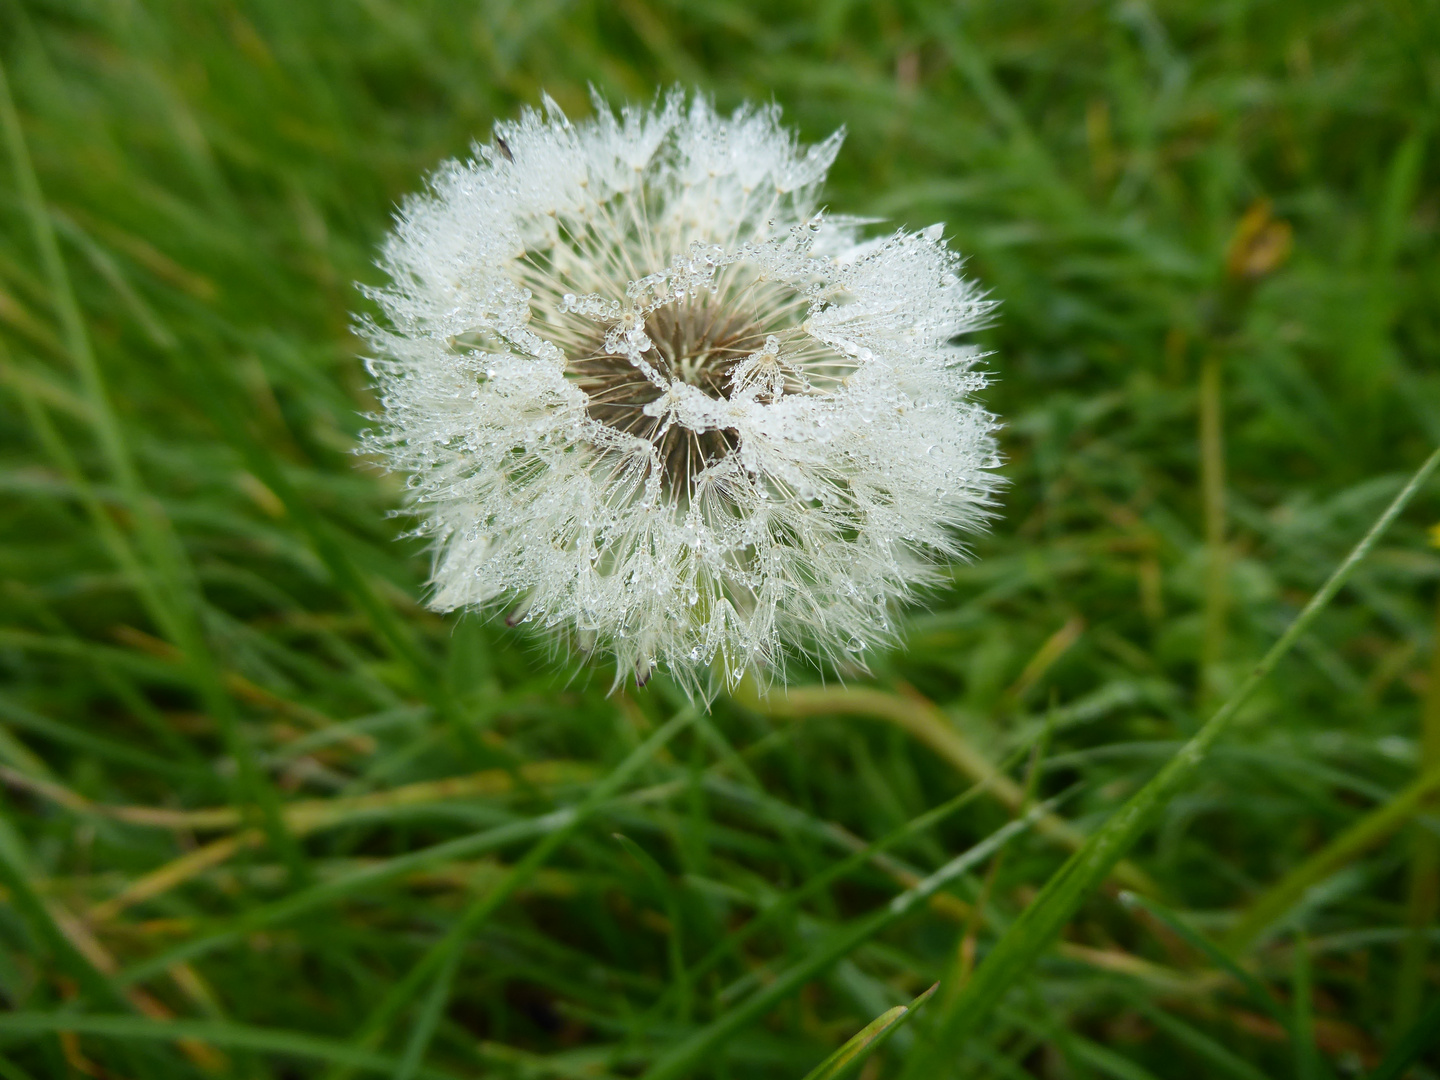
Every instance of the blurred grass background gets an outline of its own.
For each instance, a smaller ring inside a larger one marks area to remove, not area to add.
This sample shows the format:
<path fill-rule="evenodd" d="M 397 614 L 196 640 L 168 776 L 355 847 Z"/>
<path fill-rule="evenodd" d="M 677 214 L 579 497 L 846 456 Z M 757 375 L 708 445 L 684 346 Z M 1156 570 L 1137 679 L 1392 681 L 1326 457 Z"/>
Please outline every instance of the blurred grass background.
<path fill-rule="evenodd" d="M 0 0 L 4 149 L 0 180 L 0 969 L 0 1077 L 13 1077 L 668 1076 L 799 1079 L 864 1025 L 944 977 L 959 984 L 1075 845 L 1138 787 L 1224 698 L 1440 438 L 1439 5 L 1430 0 L 1084 2 L 425 0 Z M 830 207 L 918 228 L 938 220 L 1003 307 L 987 332 L 1010 485 L 1002 518 L 869 675 L 693 713 L 665 681 L 609 698 L 605 673 L 558 674 L 541 645 L 497 622 L 424 612 L 426 554 L 399 534 L 402 486 L 352 456 L 371 398 L 349 323 L 394 205 L 432 167 L 547 90 L 575 117 L 588 113 L 587 85 L 636 101 L 676 81 L 712 92 L 721 107 L 774 98 L 811 142 L 843 124 L 850 133 L 828 187 Z M 1337 1077 L 1373 1074 L 1397 1047 L 1417 1078 L 1440 1075 L 1435 1051 L 1403 1049 L 1440 989 L 1440 827 L 1423 778 L 1440 775 L 1440 499 L 1431 485 L 1261 690 L 1203 772 L 946 1067 L 954 1077 Z M 1050 816 L 894 919 L 886 905 L 1043 798 L 1064 794 Z M 925 1006 L 851 1075 L 894 1077 L 929 1036 Z"/>

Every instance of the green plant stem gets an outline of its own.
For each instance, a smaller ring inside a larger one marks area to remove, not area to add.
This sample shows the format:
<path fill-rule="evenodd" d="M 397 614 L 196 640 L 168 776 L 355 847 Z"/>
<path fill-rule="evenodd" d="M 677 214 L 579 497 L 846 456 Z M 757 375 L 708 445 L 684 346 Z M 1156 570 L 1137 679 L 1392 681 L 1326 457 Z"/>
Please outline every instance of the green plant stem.
<path fill-rule="evenodd" d="M 1052 943 L 1089 894 L 1102 882 L 1126 851 L 1152 826 L 1172 797 L 1188 782 L 1255 690 L 1315 621 L 1440 463 L 1440 448 L 1432 453 L 1361 540 L 1238 687 L 1202 727 L 1141 790 L 1129 799 L 1052 877 L 1003 936 L 939 1019 L 935 1043 L 925 1052 L 914 1054 L 904 1076 L 914 1078 L 934 1078 L 967 1038 L 978 1029 L 1009 988 L 1029 970 L 1037 958 Z"/>

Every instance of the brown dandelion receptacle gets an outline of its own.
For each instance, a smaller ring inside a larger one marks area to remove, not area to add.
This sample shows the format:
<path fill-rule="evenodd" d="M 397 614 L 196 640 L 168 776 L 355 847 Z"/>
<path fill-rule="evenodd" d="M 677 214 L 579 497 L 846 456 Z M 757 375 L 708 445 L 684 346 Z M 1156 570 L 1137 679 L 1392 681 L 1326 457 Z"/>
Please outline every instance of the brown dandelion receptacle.
<path fill-rule="evenodd" d="M 638 367 L 624 347 L 607 349 L 603 332 L 577 332 L 571 340 L 574 358 L 567 361 L 566 375 L 587 395 L 589 416 L 607 427 L 648 440 L 656 447 L 666 496 L 688 502 L 699 476 L 736 450 L 739 431 L 723 426 L 701 430 L 672 422 L 654 407 L 674 382 L 693 387 L 714 400 L 726 400 L 760 382 L 759 400 L 773 402 L 786 393 L 814 393 L 813 380 L 834 385 L 855 367 L 851 360 L 807 339 L 800 324 L 811 301 L 803 292 L 759 279 L 754 271 L 736 263 L 717 275 L 712 288 L 655 308 L 644 318 L 621 324 L 641 329 L 651 346 L 642 354 L 653 375 Z"/>

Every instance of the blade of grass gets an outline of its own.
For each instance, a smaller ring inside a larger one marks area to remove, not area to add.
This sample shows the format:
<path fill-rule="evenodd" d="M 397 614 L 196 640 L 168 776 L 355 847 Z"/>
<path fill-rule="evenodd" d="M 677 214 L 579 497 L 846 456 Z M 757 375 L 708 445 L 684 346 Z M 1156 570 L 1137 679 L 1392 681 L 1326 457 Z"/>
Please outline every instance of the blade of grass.
<path fill-rule="evenodd" d="M 283 807 L 287 826 L 300 834 L 370 819 L 382 820 L 390 814 L 466 799 L 502 797 L 516 791 L 515 777 L 509 770 L 494 769 L 433 780 L 422 781 L 359 795 L 291 801 Z M 158 807 L 121 806 L 93 803 L 88 806 L 91 811 L 131 825 L 177 830 L 213 831 L 234 829 L 244 824 L 243 816 L 230 806 L 183 810 Z M 549 787 L 583 783 L 594 779 L 595 769 L 589 764 L 560 759 L 529 762 L 518 771 L 528 794 Z"/>
<path fill-rule="evenodd" d="M 130 1004 L 124 993 L 75 946 L 57 923 L 35 887 L 36 875 L 30 864 L 20 836 L 7 816 L 0 813 L 0 882 L 8 892 L 8 901 L 31 927 L 37 938 L 44 942 L 59 964 L 93 1001 L 110 1008 L 130 1009 Z"/>
<path fill-rule="evenodd" d="M 70 484 L 107 551 L 135 589 L 147 611 L 159 622 L 166 605 L 155 589 L 155 583 L 142 564 L 129 541 L 117 527 L 27 379 L 22 378 L 4 342 L 0 338 L 0 370 L 7 384 L 19 399 L 28 421 L 49 457 Z M 6 103 L 0 98 L 0 109 Z"/>
<path fill-rule="evenodd" d="M 1289 872 L 1256 900 L 1227 936 L 1226 946 L 1233 953 L 1240 953 L 1251 947 L 1304 897 L 1307 891 L 1322 882 L 1366 850 L 1385 840 L 1423 809 L 1427 799 L 1440 789 L 1440 766 L 1419 777 L 1386 803 L 1370 812 Z"/>
<path fill-rule="evenodd" d="M 1090 1068 L 1115 1080 L 1158 1080 L 1154 1075 L 1137 1063 L 1106 1047 L 1097 1044 L 1071 1029 L 1048 1007 L 1039 994 L 1031 992 L 1031 1009 L 1027 1012 L 1001 1006 L 997 1013 L 999 1018 L 1034 1036 L 1038 1042 L 1047 1042 L 1061 1057 L 1069 1073 L 1088 1077 Z"/>
<path fill-rule="evenodd" d="M 75 944 L 35 888 L 36 877 L 21 837 L 5 814 L 0 813 L 0 884 L 8 894 L 8 901 L 57 962 L 58 968 L 68 976 L 90 1000 L 109 1008 L 130 1012 L 135 1005 L 110 976 L 95 965 L 82 949 Z M 141 1055 L 126 1054 L 126 1066 L 133 1071 L 138 1070 L 140 1057 L 147 1058 L 152 1066 L 163 1066 L 160 1047 Z M 73 1025 L 60 1025 L 48 1030 L 57 1032 L 77 1030 Z M 72 1019 L 71 1013 L 65 1012 L 65 1019 Z"/>
<path fill-rule="evenodd" d="M 1417 1014 L 1423 992 L 1428 951 L 1425 929 L 1434 923 L 1440 910 L 1440 839 L 1428 830 L 1415 830 L 1406 903 L 1407 924 L 1411 931 L 1401 949 L 1401 962 L 1396 984 L 1393 1029 L 1395 1036 L 1407 1029 Z M 1437 596 L 1429 677 L 1422 705 L 1420 748 L 1422 773 L 1440 769 L 1440 596 Z M 1435 799 L 1426 799 L 1427 804 L 1433 806 Z"/>
<path fill-rule="evenodd" d="M 300 1033 L 237 1023 L 202 1020 L 176 1020 L 158 1021 L 146 1017 L 33 1012 L 0 1013 L 0 1034 L 21 1036 L 70 1031 L 85 1035 L 123 1040 L 167 1041 L 188 1038 L 230 1048 L 289 1055 L 325 1062 L 342 1063 L 352 1068 L 372 1073 L 392 1072 L 396 1063 L 392 1057 L 352 1046 L 346 1043 Z M 416 1074 L 422 1080 L 455 1080 L 455 1074 L 425 1067 Z"/>
<path fill-rule="evenodd" d="M 420 1009 L 403 1055 L 393 1074 L 393 1080 L 413 1080 L 450 998 L 462 951 L 457 948 L 446 959 Z"/>
<path fill-rule="evenodd" d="M 827 714 L 864 715 L 890 721 L 929 747 L 963 775 L 980 784 L 1011 812 L 1019 813 L 1025 806 L 1024 788 L 996 767 L 982 752 L 973 746 L 935 705 L 917 694 L 901 695 L 867 687 L 798 687 L 764 697 L 750 696 L 739 700 L 745 707 L 772 717 L 796 718 Z M 1084 834 L 1062 819 L 1053 816 L 1040 821 L 1036 832 L 1075 851 L 1085 843 Z M 1159 892 L 1150 877 L 1128 862 L 1121 862 L 1114 871 L 1117 881 L 1125 887 L 1152 895 Z"/>
<path fill-rule="evenodd" d="M 1004 859 L 1003 851 L 993 859 L 985 874 L 979 893 L 966 919 L 954 964 L 955 974 L 951 982 L 952 993 L 958 992 L 973 970 L 976 949 L 984 914 Z M 1040 773 L 1040 767 L 1053 735 L 1054 702 L 1047 714 L 1047 720 L 1041 736 L 1032 749 L 1024 787 L 1026 807 L 1032 806 Z"/>
<path fill-rule="evenodd" d="M 64 261 L 14 103 L 4 65 L 0 63 L 0 120 L 21 200 L 28 217 L 70 358 L 75 366 L 93 410 L 92 422 L 107 465 L 122 489 L 148 560 L 124 559 L 121 566 L 130 570 L 153 618 L 186 658 L 197 691 L 224 733 L 227 748 L 236 765 L 236 787 L 242 803 L 256 807 L 271 842 L 287 862 L 296 881 L 305 879 L 304 856 L 279 817 L 279 797 L 260 769 L 224 689 L 198 617 L 204 605 L 187 558 L 155 501 L 147 494 L 128 448 Z M 161 587 L 150 587 L 151 574 Z"/>
<path fill-rule="evenodd" d="M 240 852 L 263 844 L 264 834 L 260 830 L 248 829 L 195 848 L 130 882 L 112 897 L 91 907 L 87 913 L 88 921 L 97 926 L 112 921 L 128 908 L 151 900 L 226 862 Z"/>
<path fill-rule="evenodd" d="M 1199 425 L 1205 541 L 1204 625 L 1200 663 L 1200 701 L 1209 703 L 1220 695 L 1220 667 L 1224 659 L 1227 624 L 1229 560 L 1226 545 L 1226 513 L 1223 399 L 1223 358 L 1213 350 L 1203 362 L 1199 391 Z"/>
<path fill-rule="evenodd" d="M 317 884 L 273 902 L 249 908 L 229 925 L 203 934 L 132 966 L 117 977 L 124 986 L 164 973 L 174 964 L 199 957 L 235 942 L 256 931 L 272 926 L 331 902 L 340 901 L 363 890 L 428 867 L 490 851 L 510 844 L 566 828 L 575 820 L 576 808 L 564 808 L 539 817 L 514 822 L 437 844 Z M 600 810 L 620 800 L 612 800 L 600 806 Z M 670 784 L 660 790 L 670 791 Z"/>
<path fill-rule="evenodd" d="M 889 849 L 938 824 L 975 800 L 982 792 L 982 787 L 977 784 L 944 803 L 920 815 L 872 843 L 860 848 L 811 877 L 794 889 L 788 891 L 743 926 L 717 943 L 707 955 L 691 969 L 691 980 L 697 980 L 727 955 L 733 954 L 737 946 L 761 930 L 787 917 L 804 902 L 832 883 L 857 869 Z M 907 887 L 918 884 L 918 880 L 912 878 Z"/>
<path fill-rule="evenodd" d="M 0 816 L 0 885 L 4 885 L 16 910 L 49 947 L 63 969 L 94 999 L 113 1007 L 116 1003 L 154 1019 L 166 1019 L 174 1015 L 170 1008 L 152 995 L 139 988 L 121 988 L 114 977 L 118 967 L 114 958 L 86 924 L 67 911 L 57 901 L 47 901 L 35 887 L 38 877 L 24 847 L 23 840 L 4 816 Z M 175 1041 L 184 1055 L 210 1073 L 223 1066 L 223 1059 L 209 1046 L 192 1039 L 181 1038 Z M 146 1056 L 155 1056 L 152 1049 Z"/>
<path fill-rule="evenodd" d="M 435 678 L 435 664 L 427 657 L 408 628 L 374 590 L 324 520 L 300 497 L 271 449 L 263 444 L 242 421 L 233 404 L 245 396 L 221 385 L 222 371 L 209 364 L 183 364 L 186 357 L 175 336 L 158 316 L 155 321 L 165 340 L 160 347 L 187 376 L 195 397 L 207 404 L 207 412 L 267 489 L 278 498 L 285 512 L 299 525 L 337 585 L 369 619 L 392 652 L 410 670 L 414 686 L 450 724 L 467 754 L 474 759 L 484 754 L 446 690 L 443 680 Z"/>
<path fill-rule="evenodd" d="M 54 776 L 49 767 L 24 744 L 5 728 L 0 725 L 0 762 L 5 762 L 6 770 L 0 776 L 7 780 L 14 776 L 23 777 L 26 783 L 59 790 L 59 785 L 51 785 L 50 778 Z M 55 801 L 63 801 L 66 796 L 58 796 Z"/>
<path fill-rule="evenodd" d="M 1066 1039 L 1066 1048 L 1073 1057 L 1115 1080 L 1158 1080 L 1156 1075 L 1113 1049 L 1071 1032 Z"/>
<path fill-rule="evenodd" d="M 42 715 L 4 696 L 0 696 L 0 719 L 13 726 L 27 730 L 54 742 L 61 743 L 106 759 L 174 779 L 191 781 L 204 778 L 199 770 L 184 764 L 180 764 L 125 743 L 72 726 Z"/>
<path fill-rule="evenodd" d="M 156 739 L 170 756 L 209 774 L 210 786 L 219 786 L 210 764 L 191 742 L 181 737 L 147 698 L 126 672 L 99 655 L 93 655 L 91 667 L 98 679 Z M 68 640 L 80 649 L 84 647 L 80 639 L 46 599 L 31 587 L 15 582 L 8 589 L 10 595 L 18 597 L 49 634 Z M 4 366 L 4 348 L 0 345 L 0 369 Z"/>
<path fill-rule="evenodd" d="M 764 1014 L 820 972 L 910 912 L 945 885 L 986 860 L 1052 810 L 1058 801 L 1053 798 L 1013 821 L 950 861 L 915 887 L 895 897 L 888 905 L 835 932 L 807 957 L 775 977 L 764 989 L 729 1011 L 660 1057 L 643 1075 L 641 1080 L 674 1080 L 686 1074 L 703 1055 Z"/>
<path fill-rule="evenodd" d="M 785 920 L 806 901 L 837 880 L 854 871 L 895 845 L 936 825 L 967 805 L 983 793 L 983 785 L 973 783 L 968 789 L 944 803 L 920 815 L 872 843 L 853 851 L 849 855 L 807 878 L 801 885 L 788 891 L 738 929 L 723 936 L 704 957 L 689 969 L 688 976 L 692 983 L 696 983 L 728 956 L 738 955 L 739 946 L 759 932 Z M 649 1029 L 652 1021 L 666 1011 L 675 992 L 673 985 L 633 1026 L 638 1033 Z M 917 877 L 901 883 L 911 888 L 920 881 Z"/>
<path fill-rule="evenodd" d="M 1209 959 L 1230 976 L 1245 990 L 1255 1004 L 1263 1010 L 1289 1033 L 1290 1019 L 1275 996 L 1251 973 L 1242 968 L 1230 955 L 1185 922 L 1175 913 L 1155 901 L 1127 892 L 1121 896 L 1122 903 L 1130 907 L 1139 907 Z"/>
<path fill-rule="evenodd" d="M 435 804 L 484 795 L 497 796 L 514 790 L 512 774 L 503 770 L 487 770 L 476 774 L 418 783 L 366 795 L 294 802 L 283 807 L 286 824 L 298 838 L 320 830 L 386 819 L 387 815 L 402 816 Z M 87 917 L 94 923 L 105 923 L 133 905 L 150 900 L 227 861 L 237 853 L 263 842 L 263 834 L 252 828 L 203 844 L 129 882 L 111 897 L 92 906 Z M 75 809 L 101 814 L 128 823 L 181 830 L 238 826 L 242 819 L 233 807 L 183 811 L 143 807 L 108 807 L 90 804 Z M 542 787 L 564 779 L 568 769 L 577 778 L 593 771 L 586 767 L 563 762 L 535 762 L 518 770 L 525 781 Z M 57 794 L 32 783 L 31 788 L 53 797 Z"/>
<path fill-rule="evenodd" d="M 4 66 L 0 64 L 0 120 L 21 201 L 26 212 L 50 291 L 50 298 L 60 322 L 66 350 L 81 379 L 92 408 L 92 418 L 106 463 L 124 490 L 137 517 L 148 516 L 149 509 L 141 495 L 142 487 L 85 327 L 85 321 L 71 284 L 25 139 Z M 174 613 L 165 612 L 168 620 Z"/>
<path fill-rule="evenodd" d="M 242 455 L 249 470 L 279 499 L 287 514 L 298 524 L 340 590 L 366 615 L 392 654 L 409 670 L 413 685 L 451 729 L 463 751 L 471 759 L 484 760 L 487 755 L 448 692 L 444 680 L 436 677 L 435 663 L 419 645 L 409 627 L 392 610 L 362 574 L 334 530 L 297 491 L 275 456 L 247 427 L 232 407 L 235 396 L 219 384 L 222 373 L 203 363 L 183 365 L 198 398 L 206 403 L 206 411 L 221 429 L 229 443 Z M 172 361 L 181 364 L 181 353 L 171 349 Z"/>
<path fill-rule="evenodd" d="M 1407 1032 L 1399 1039 L 1368 1080 L 1401 1080 L 1409 1067 L 1431 1048 L 1440 1042 L 1440 996 L 1436 996 Z"/>
<path fill-rule="evenodd" d="M 425 953 L 382 999 L 352 1038 L 354 1045 L 370 1047 L 380 1043 L 391 1023 L 430 977 L 458 957 L 468 942 L 491 915 L 547 861 L 592 815 L 679 732 L 694 722 L 695 709 L 689 706 L 655 731 L 602 780 L 572 812 L 566 823 L 540 840 L 496 886 L 469 907 L 445 936 Z M 414 1051 L 422 1057 L 429 1038 L 427 1034 Z M 328 1080 L 338 1080 L 348 1074 L 343 1070 L 333 1070 Z M 441 993 L 437 1009 L 443 1011 L 449 993 Z"/>
<path fill-rule="evenodd" d="M 671 989 L 674 995 L 677 1018 L 682 1023 L 689 1022 L 692 1006 L 692 979 L 684 961 L 681 935 L 682 931 L 681 915 L 669 877 L 655 859 L 637 843 L 620 833 L 615 833 L 614 838 L 620 845 L 640 866 L 647 881 L 665 908 L 670 930 L 666 938 L 668 963 L 670 967 Z"/>
<path fill-rule="evenodd" d="M 1292 953 L 1292 1041 L 1296 1080 L 1319 1080 L 1321 1073 L 1318 1052 L 1314 1037 L 1313 990 L 1308 942 L 1302 934 L 1294 937 Z"/>
<path fill-rule="evenodd" d="M 1213 1038 L 1148 1001 L 1137 996 L 1132 998 L 1132 1003 L 1138 1012 L 1158 1028 L 1224 1073 L 1238 1080 L 1272 1080 L 1257 1068 L 1235 1054 Z"/>
<path fill-rule="evenodd" d="M 915 1012 L 932 997 L 940 984 L 936 983 L 906 1005 L 895 1006 L 867 1025 L 803 1078 L 803 1080 L 839 1080 L 850 1073 L 883 1046 L 885 1042 L 913 1018 Z"/>
<path fill-rule="evenodd" d="M 1209 750 L 1230 725 L 1245 702 L 1325 608 L 1440 463 L 1439 448 L 1431 454 L 1244 681 L 1151 781 L 1125 803 L 1046 884 L 1004 935 L 940 1018 L 936 1040 L 928 1052 L 914 1054 L 904 1076 L 929 1077 L 938 1074 L 941 1061 L 950 1060 L 963 1040 L 975 1031 L 1008 990 L 1049 946 L 1090 893 L 1099 886 L 1123 855 L 1157 819 L 1160 813 L 1204 761 Z"/>

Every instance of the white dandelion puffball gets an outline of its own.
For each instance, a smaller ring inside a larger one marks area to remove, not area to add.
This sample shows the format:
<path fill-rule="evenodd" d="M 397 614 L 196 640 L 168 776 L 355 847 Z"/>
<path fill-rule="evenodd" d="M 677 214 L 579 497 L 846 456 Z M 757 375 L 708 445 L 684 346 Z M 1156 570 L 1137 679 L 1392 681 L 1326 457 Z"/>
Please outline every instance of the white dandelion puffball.
<path fill-rule="evenodd" d="M 955 343 L 991 310 L 942 239 L 940 226 L 864 240 L 861 220 L 823 216 L 816 197 L 844 133 L 804 149 L 774 107 L 744 106 L 724 117 L 703 96 L 678 93 L 615 113 L 597 97 L 595 118 L 572 124 L 553 102 L 496 126 L 494 142 L 437 169 L 425 193 L 406 200 L 381 255 L 390 283 L 370 291 L 385 319 L 362 322 L 384 408 L 365 445 L 407 476 L 422 534 L 434 541 L 433 608 L 508 608 L 508 621 L 542 625 L 583 649 L 614 654 L 618 680 L 666 668 L 693 694 L 754 672 L 763 684 L 794 655 L 863 670 L 865 650 L 894 639 L 893 608 L 964 552 L 962 534 L 983 525 L 997 484 L 994 418 L 970 398 L 985 382 L 974 348 Z"/>

